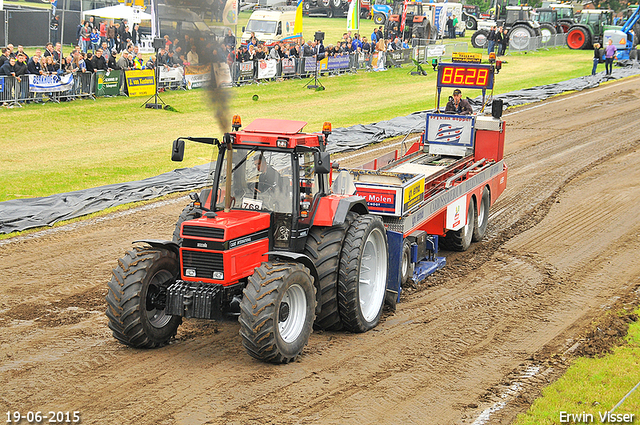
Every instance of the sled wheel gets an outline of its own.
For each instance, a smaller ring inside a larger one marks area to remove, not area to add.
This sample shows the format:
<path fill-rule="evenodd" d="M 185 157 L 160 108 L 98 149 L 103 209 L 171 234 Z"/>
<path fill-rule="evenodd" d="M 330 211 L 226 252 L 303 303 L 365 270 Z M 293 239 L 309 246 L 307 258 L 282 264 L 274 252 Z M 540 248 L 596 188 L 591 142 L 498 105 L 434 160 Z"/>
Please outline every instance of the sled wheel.
<path fill-rule="evenodd" d="M 358 216 L 350 226 L 344 241 L 340 262 L 338 286 L 338 298 L 340 315 L 344 326 L 347 330 L 354 332 L 364 332 L 376 326 L 381 316 L 386 289 L 388 254 L 386 231 L 380 218 L 372 214 Z"/>
<path fill-rule="evenodd" d="M 466 222 L 463 227 L 456 231 L 449 230 L 444 237 L 440 239 L 443 248 L 447 250 L 458 251 L 466 251 L 470 246 L 472 240 L 475 218 L 474 220 L 475 212 L 474 202 L 470 199 L 467 213 Z"/>
<path fill-rule="evenodd" d="M 410 243 L 406 238 L 403 243 L 402 259 L 401 268 L 401 285 L 405 285 L 413 276 L 414 268 L 414 263 L 411 262 L 411 248 Z"/>
<path fill-rule="evenodd" d="M 475 242 L 481 241 L 485 236 L 488 224 L 489 217 L 490 199 L 490 195 L 489 191 L 486 186 L 483 190 L 482 197 L 480 201 L 479 206 L 477 209 L 477 215 L 473 215 L 475 220 L 474 224 L 472 241 Z"/>
<path fill-rule="evenodd" d="M 287 363 L 292 361 L 301 353 L 309 338 L 315 317 L 315 290 L 310 272 L 305 266 L 295 263 L 276 263 L 266 262 L 254 270 L 254 274 L 249 277 L 248 283 L 243 292 L 243 298 L 240 305 L 241 309 L 239 320 L 241 326 L 240 333 L 243 345 L 251 357 L 270 363 Z"/>
<path fill-rule="evenodd" d="M 176 334 L 178 326 L 182 323 L 182 317 L 169 315 L 164 312 L 164 306 L 158 305 L 160 300 L 164 298 L 163 293 L 170 284 L 174 282 L 179 272 L 179 262 L 176 254 L 170 250 L 146 247 L 136 247 L 117 262 L 118 266 L 113 270 L 106 298 L 108 307 L 106 313 L 114 337 L 123 343 L 138 348 L 152 348 L 164 345 Z"/>

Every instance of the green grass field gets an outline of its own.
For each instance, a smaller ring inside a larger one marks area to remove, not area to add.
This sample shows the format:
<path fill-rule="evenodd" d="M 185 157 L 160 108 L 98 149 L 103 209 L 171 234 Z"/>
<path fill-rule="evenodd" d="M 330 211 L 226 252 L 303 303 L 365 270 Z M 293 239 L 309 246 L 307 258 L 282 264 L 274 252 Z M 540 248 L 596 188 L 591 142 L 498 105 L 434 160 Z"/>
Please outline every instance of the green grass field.
<path fill-rule="evenodd" d="M 560 379 L 543 390 L 543 396 L 536 400 L 527 413 L 519 415 L 513 425 L 545 425 L 561 423 L 560 412 L 578 415 L 584 413 L 593 415 L 594 423 L 601 423 L 599 415 L 611 410 L 640 380 L 640 322 L 635 322 L 630 326 L 625 345 L 614 348 L 613 353 L 600 358 L 578 358 Z M 628 397 L 613 413 L 618 414 L 635 414 L 634 423 L 640 423 L 640 388 Z M 581 423 L 577 421 L 570 423 Z M 637 309 L 636 314 L 640 313 Z"/>

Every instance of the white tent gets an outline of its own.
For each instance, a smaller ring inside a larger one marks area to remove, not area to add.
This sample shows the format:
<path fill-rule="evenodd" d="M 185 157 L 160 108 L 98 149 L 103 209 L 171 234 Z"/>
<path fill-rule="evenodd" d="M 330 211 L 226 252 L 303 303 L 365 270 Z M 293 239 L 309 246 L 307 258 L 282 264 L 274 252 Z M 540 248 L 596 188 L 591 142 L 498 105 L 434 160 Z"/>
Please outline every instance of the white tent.
<path fill-rule="evenodd" d="M 115 19 L 126 19 L 128 23 L 133 23 L 134 7 L 125 6 L 124 4 L 118 4 L 118 5 L 83 11 L 83 20 L 87 16 L 94 16 L 102 18 Z M 151 20 L 151 14 L 140 11 L 138 14 L 140 20 Z"/>

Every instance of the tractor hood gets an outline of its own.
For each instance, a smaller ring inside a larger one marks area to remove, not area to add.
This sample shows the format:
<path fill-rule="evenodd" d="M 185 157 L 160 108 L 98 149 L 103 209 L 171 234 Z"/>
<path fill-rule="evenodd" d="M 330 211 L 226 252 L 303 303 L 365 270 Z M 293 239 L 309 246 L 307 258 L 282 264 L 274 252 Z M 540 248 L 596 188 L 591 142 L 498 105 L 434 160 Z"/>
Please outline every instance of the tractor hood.
<path fill-rule="evenodd" d="M 212 218 L 204 217 L 186 222 L 183 225 L 182 233 L 184 240 L 192 238 L 203 240 L 211 239 L 217 241 L 224 241 L 224 245 L 223 249 L 230 249 L 252 241 L 252 235 L 259 234 L 269 229 L 270 225 L 270 213 L 253 211 L 239 210 L 232 210 L 228 212 L 221 211 L 216 213 L 218 217 Z"/>

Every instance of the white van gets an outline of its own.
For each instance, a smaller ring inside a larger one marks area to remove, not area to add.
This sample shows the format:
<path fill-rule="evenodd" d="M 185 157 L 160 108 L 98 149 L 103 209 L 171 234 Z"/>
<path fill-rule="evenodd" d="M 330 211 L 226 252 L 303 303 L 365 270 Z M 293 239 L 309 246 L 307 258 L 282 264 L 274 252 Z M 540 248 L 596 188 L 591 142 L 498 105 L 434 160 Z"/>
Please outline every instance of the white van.
<path fill-rule="evenodd" d="M 243 28 L 242 40 L 242 44 L 246 45 L 251 37 L 251 34 L 254 33 L 258 41 L 263 42 L 269 47 L 280 41 L 291 42 L 302 40 L 302 34 L 294 34 L 295 11 L 256 10 L 251 15 L 245 28 Z"/>

